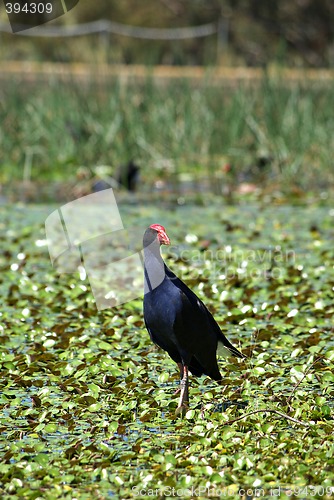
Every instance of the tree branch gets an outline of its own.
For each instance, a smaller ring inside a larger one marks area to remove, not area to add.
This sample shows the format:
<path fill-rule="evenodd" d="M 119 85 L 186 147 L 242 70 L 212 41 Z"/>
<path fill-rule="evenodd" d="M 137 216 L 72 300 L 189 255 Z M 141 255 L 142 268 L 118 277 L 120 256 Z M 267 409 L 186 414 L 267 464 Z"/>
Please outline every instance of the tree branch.
<path fill-rule="evenodd" d="M 303 426 L 308 427 L 310 426 L 310 424 L 306 422 L 304 422 L 285 414 L 284 413 L 274 409 L 258 409 L 260 410 L 255 410 L 235 419 L 225 422 L 224 425 L 228 425 L 241 420 L 247 417 L 257 413 L 274 413 L 286 419 Z"/>

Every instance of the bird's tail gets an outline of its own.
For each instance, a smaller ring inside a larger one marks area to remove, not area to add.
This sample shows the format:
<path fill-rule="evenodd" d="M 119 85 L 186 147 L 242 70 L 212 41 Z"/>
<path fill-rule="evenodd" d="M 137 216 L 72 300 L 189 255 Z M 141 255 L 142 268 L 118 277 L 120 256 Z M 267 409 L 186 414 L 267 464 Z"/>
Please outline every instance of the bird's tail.
<path fill-rule="evenodd" d="M 223 337 L 223 339 L 219 339 L 218 341 L 217 352 L 218 355 L 225 357 L 235 356 L 240 358 L 243 359 L 247 358 L 247 357 L 231 344 L 226 338 L 227 337 Z"/>

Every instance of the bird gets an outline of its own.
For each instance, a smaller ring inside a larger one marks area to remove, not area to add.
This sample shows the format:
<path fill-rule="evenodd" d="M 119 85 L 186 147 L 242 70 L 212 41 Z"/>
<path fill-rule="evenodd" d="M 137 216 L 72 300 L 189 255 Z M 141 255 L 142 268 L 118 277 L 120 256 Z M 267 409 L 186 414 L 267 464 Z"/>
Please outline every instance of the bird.
<path fill-rule="evenodd" d="M 159 224 L 151 224 L 146 230 L 143 237 L 144 267 L 144 289 L 143 310 L 145 326 L 153 342 L 168 353 L 172 360 L 177 363 L 180 371 L 180 395 L 176 415 L 184 415 L 189 407 L 189 371 L 196 376 L 206 375 L 216 381 L 223 380 L 217 362 L 217 354 L 225 356 L 235 356 L 239 358 L 247 357 L 234 347 L 224 335 L 211 313 L 204 304 L 191 289 L 168 268 L 161 255 L 161 245 L 171 245 L 165 227 Z"/>
<path fill-rule="evenodd" d="M 118 171 L 118 176 L 117 180 L 119 184 L 125 188 L 130 192 L 135 192 L 138 186 L 140 178 L 140 168 L 132 158 L 126 165 L 121 165 Z"/>

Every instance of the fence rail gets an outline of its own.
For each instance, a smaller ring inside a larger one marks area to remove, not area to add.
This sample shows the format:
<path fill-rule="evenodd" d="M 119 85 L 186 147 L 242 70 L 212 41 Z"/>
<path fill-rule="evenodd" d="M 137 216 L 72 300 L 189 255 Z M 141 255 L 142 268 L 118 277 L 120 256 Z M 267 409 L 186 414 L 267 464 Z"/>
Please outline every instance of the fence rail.
<path fill-rule="evenodd" d="M 161 40 L 178 40 L 205 37 L 215 34 L 225 28 L 221 23 L 210 23 L 202 25 L 189 27 L 169 28 L 150 28 L 127 25 L 107 20 L 98 20 L 98 21 L 69 26 L 64 25 L 38 26 L 25 31 L 19 32 L 15 35 L 27 37 L 75 37 L 101 33 L 107 33 L 142 39 Z M 12 33 L 10 26 L 0 22 L 0 32 Z"/>

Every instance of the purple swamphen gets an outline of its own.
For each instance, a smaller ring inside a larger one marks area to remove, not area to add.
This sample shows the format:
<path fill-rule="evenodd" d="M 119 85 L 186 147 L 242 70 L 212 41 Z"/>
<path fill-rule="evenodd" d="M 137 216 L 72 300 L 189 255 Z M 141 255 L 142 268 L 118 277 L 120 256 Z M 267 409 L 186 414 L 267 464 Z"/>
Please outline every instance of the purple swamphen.
<path fill-rule="evenodd" d="M 153 342 L 166 351 L 173 360 L 178 364 L 180 371 L 180 398 L 176 413 L 185 413 L 189 404 L 188 379 L 188 368 L 196 377 L 205 374 L 217 381 L 222 379 L 218 366 L 216 357 L 217 353 L 223 356 L 235 356 L 241 358 L 246 357 L 228 341 L 210 312 L 203 303 L 165 264 L 160 253 L 160 245 L 170 245 L 170 240 L 164 227 L 158 224 L 152 224 L 145 232 L 143 237 L 145 286 L 144 303 L 144 318 L 146 327 Z"/>

